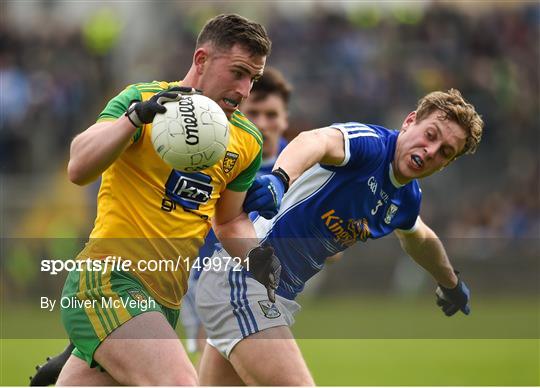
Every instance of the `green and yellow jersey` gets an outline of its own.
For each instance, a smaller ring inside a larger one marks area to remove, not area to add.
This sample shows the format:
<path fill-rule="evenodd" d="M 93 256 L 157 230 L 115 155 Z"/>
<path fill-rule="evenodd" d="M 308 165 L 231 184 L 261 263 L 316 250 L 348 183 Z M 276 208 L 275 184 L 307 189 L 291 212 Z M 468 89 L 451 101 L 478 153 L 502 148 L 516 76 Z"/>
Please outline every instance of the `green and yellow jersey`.
<path fill-rule="evenodd" d="M 141 271 L 136 262 L 162 259 L 195 258 L 210 228 L 216 203 L 224 190 L 245 191 L 249 188 L 261 163 L 262 143 L 261 133 L 240 111 L 236 111 L 229 120 L 230 138 L 225 156 L 216 165 L 196 173 L 186 173 L 174 170 L 160 158 L 154 149 L 151 140 L 152 124 L 147 124 L 138 129 L 132 139 L 132 143 L 102 175 L 102 181 L 98 196 L 98 209 L 94 227 L 91 233 L 89 242 L 78 257 L 82 258 L 103 259 L 108 256 L 132 260 L 130 273 L 137 277 L 160 303 L 171 308 L 178 308 L 187 287 L 187 265 L 179 265 L 172 269 L 157 271 Z M 123 115 L 132 100 L 146 101 L 157 92 L 178 86 L 181 82 L 159 82 L 132 84 L 111 100 L 99 116 L 98 121 L 115 120 Z"/>

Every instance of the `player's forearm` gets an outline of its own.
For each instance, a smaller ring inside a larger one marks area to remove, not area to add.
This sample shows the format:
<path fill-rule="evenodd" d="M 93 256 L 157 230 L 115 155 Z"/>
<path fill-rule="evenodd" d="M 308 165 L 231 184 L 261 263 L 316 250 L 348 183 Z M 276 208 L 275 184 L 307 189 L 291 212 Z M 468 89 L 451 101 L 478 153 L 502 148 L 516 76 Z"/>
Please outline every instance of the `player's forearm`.
<path fill-rule="evenodd" d="M 213 226 L 215 234 L 231 257 L 238 257 L 242 259 L 245 265 L 244 259 L 245 260 L 249 251 L 258 245 L 259 241 L 257 237 L 252 223 L 244 212 L 243 214 L 228 222 L 223 224 L 216 224 L 215 222 Z"/>
<path fill-rule="evenodd" d="M 431 229 L 430 229 L 420 238 L 411 236 L 400 239 L 401 245 L 406 252 L 421 266 L 432 275 L 436 282 L 448 288 L 454 288 L 457 284 L 458 280 L 441 241 Z"/>
<path fill-rule="evenodd" d="M 323 159 L 325 151 L 322 135 L 316 130 L 301 133 L 294 139 L 289 144 L 281 153 L 275 162 L 274 169 L 281 168 L 288 174 L 291 184 L 304 172 Z"/>
<path fill-rule="evenodd" d="M 71 144 L 70 153 L 70 159 L 68 165 L 68 176 L 71 181 L 79 185 L 85 185 L 97 179 L 118 157 L 127 147 L 136 131 L 136 129 L 124 115 L 115 121 L 100 122 L 93 125 L 74 139 Z"/>

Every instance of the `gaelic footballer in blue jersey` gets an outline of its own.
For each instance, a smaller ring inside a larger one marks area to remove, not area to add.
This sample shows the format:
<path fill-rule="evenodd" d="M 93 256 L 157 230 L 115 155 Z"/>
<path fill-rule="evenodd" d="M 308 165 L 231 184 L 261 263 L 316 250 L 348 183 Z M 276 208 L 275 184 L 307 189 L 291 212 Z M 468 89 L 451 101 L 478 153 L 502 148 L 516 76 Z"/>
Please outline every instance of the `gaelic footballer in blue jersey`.
<path fill-rule="evenodd" d="M 343 123 L 302 133 L 286 147 L 276 161 L 273 174 L 258 177 L 248 193 L 244 207 L 247 212 L 254 206 L 276 211 L 282 203 L 276 216 L 270 220 L 258 217 L 254 223 L 258 237 L 272 245 L 282 264 L 281 278 L 276 293 L 276 303 L 269 303 L 265 289 L 245 272 L 237 273 L 227 271 L 203 273 L 199 282 L 197 307 L 209 338 L 201 361 L 200 382 L 204 385 L 223 384 L 246 385 L 314 385 L 313 380 L 289 328 L 299 307 L 294 299 L 303 290 L 305 282 L 323 268 L 326 259 L 356 243 L 396 233 L 404 250 L 438 282 L 438 302 L 447 316 L 460 311 L 469 314 L 469 291 L 463 282 L 458 279 L 438 237 L 419 217 L 421 192 L 417 179 L 429 176 L 447 166 L 460 155 L 474 152 L 480 142 L 483 123 L 473 106 L 464 101 L 460 93 L 453 89 L 447 92 L 433 92 L 421 99 L 416 110 L 406 116 L 399 131 L 358 123 Z M 290 187 L 284 198 L 278 197 Z"/>

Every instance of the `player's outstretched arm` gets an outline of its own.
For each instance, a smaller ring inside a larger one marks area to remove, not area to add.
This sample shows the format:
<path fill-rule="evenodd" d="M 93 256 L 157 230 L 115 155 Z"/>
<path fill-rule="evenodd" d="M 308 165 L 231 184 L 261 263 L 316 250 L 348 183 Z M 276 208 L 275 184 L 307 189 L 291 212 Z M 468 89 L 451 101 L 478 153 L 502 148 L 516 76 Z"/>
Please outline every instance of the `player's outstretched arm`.
<path fill-rule="evenodd" d="M 281 153 L 275 162 L 273 173 L 257 177 L 248 191 L 244 206 L 244 212 L 249 213 L 256 210 L 264 218 L 271 219 L 278 213 L 283 195 L 291 184 L 304 172 L 319 162 L 330 165 L 340 165 L 345 157 L 345 150 L 343 134 L 338 129 L 326 127 L 300 133 Z"/>
<path fill-rule="evenodd" d="M 413 231 L 407 232 L 396 230 L 395 233 L 398 237 L 401 245 L 405 252 L 409 255 L 420 265 L 432 275 L 439 285 L 437 289 L 437 303 L 446 315 L 450 316 L 461 310 L 465 315 L 470 313 L 469 303 L 470 293 L 467 287 L 458 277 L 449 260 L 443 245 L 438 237 L 433 230 L 428 227 L 419 217 Z"/>
<path fill-rule="evenodd" d="M 267 288 L 269 298 L 271 302 L 275 302 L 275 291 L 279 285 L 281 265 L 278 259 L 273 253 L 273 249 L 268 246 L 260 246 L 255 230 L 252 223 L 247 214 L 243 212 L 242 206 L 246 193 L 229 190 L 225 190 L 222 194 L 216 205 L 216 211 L 213 220 L 213 230 L 225 249 L 231 257 L 239 257 L 242 261 L 244 266 L 249 270 L 253 277 Z"/>
<path fill-rule="evenodd" d="M 317 163 L 321 163 L 331 165 L 340 165 L 343 161 L 345 157 L 345 144 L 342 132 L 337 129 L 329 127 L 325 127 L 308 131 L 302 132 L 294 139 L 287 146 L 280 154 L 274 165 L 274 169 L 281 168 L 288 174 L 291 184 L 304 172 Z"/>
<path fill-rule="evenodd" d="M 438 283 L 448 288 L 452 288 L 456 286 L 458 281 L 457 277 L 445 251 L 443 244 L 433 230 L 426 225 L 419 217 L 413 232 L 407 232 L 396 230 L 395 233 L 400 241 L 400 243 L 405 252 L 409 255 L 420 265 L 431 274 Z"/>

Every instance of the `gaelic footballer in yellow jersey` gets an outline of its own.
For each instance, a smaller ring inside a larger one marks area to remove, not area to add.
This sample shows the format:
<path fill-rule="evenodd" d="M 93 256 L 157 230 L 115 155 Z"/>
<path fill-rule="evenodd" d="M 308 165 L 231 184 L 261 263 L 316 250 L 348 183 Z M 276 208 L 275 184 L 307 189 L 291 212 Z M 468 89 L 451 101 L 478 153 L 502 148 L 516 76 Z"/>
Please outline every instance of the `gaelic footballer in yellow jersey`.
<path fill-rule="evenodd" d="M 138 278 L 155 299 L 167 307 L 178 308 L 187 287 L 187 265 L 185 261 L 173 271 L 138 271 L 137 260 L 179 259 L 178 257 L 194 259 L 210 228 L 216 202 L 224 190 L 245 191 L 249 188 L 261 163 L 262 137 L 259 130 L 237 109 L 230 118 L 230 140 L 224 158 L 214 166 L 196 173 L 186 173 L 174 170 L 160 158 L 154 149 L 151 140 L 152 124 L 146 124 L 137 130 L 129 146 L 102 175 L 102 181 L 98 196 L 98 209 L 94 227 L 91 233 L 89 242 L 78 257 L 102 259 L 110 255 L 132 260 L 130 273 Z M 135 100 L 146 101 L 156 93 L 181 84 L 181 82 L 154 82 L 130 85 L 110 101 L 99 116 L 98 121 L 115 120 L 125 114 L 130 102 Z M 197 197 L 189 195 L 186 189 L 197 188 Z"/>
<path fill-rule="evenodd" d="M 274 299 L 280 273 L 280 264 L 270 248 L 259 245 L 253 225 L 243 210 L 243 203 L 261 159 L 261 136 L 236 109 L 240 102 L 248 97 L 254 81 L 262 75 L 271 43 L 263 26 L 235 14 L 215 16 L 207 22 L 198 36 L 191 66 L 182 79 L 186 87 L 178 87 L 178 83 L 158 82 L 129 86 L 109 103 L 96 122 L 75 137 L 71 143 L 67 174 L 73 183 L 83 186 L 102 176 L 102 185 L 98 198 L 98 214 L 90 241 L 80 255 L 82 259 L 89 257 L 104 261 L 109 256 L 121 256 L 125 263 L 134 260 L 128 272 L 124 268 L 103 272 L 93 271 L 69 272 L 61 296 L 76 300 L 92 302 L 91 306 L 61 307 L 61 315 L 64 326 L 75 347 L 58 377 L 58 385 L 181 385 L 198 386 L 197 374 L 175 332 L 181 298 L 185 291 L 187 275 L 185 266 L 157 272 L 142 271 L 140 265 L 156 259 L 194 256 L 212 222 L 216 234 L 230 254 L 249 261 L 249 269 L 252 276 L 266 286 L 269 298 Z M 228 152 L 219 164 L 191 175 L 174 171 L 157 156 L 150 141 L 152 128 L 151 124 L 156 114 L 166 110 L 161 102 L 181 100 L 181 94 L 192 94 L 199 89 L 222 108 L 231 122 Z M 148 309 L 132 306 L 132 302 L 148 300 Z M 104 305 L 103 298 L 127 304 Z M 96 365 L 103 366 L 105 373 L 92 369 Z M 186 192 L 178 187 L 191 189 L 188 202 Z"/>

